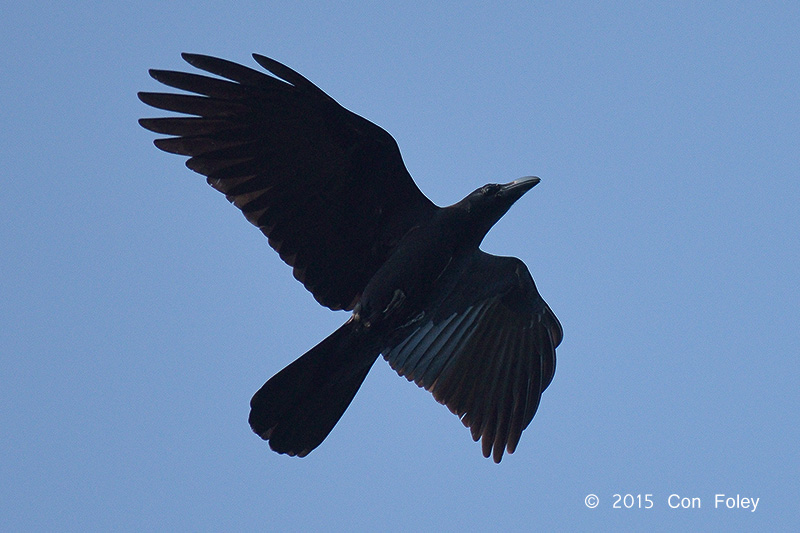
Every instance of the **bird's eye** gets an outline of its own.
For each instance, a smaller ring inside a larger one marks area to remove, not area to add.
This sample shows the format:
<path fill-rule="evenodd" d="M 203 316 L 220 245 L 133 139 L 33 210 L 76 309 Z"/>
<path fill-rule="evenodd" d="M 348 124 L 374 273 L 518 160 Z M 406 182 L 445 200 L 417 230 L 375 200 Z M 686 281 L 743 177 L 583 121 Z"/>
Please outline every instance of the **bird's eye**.
<path fill-rule="evenodd" d="M 488 184 L 481 188 L 481 193 L 486 196 L 489 196 L 497 193 L 500 187 L 499 185 L 495 184 Z"/>

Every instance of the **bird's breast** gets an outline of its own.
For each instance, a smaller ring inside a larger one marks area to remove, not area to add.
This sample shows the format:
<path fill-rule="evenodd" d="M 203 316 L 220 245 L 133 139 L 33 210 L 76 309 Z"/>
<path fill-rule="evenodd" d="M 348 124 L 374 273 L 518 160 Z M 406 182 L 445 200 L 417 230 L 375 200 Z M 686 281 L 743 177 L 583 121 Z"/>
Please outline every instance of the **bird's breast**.
<path fill-rule="evenodd" d="M 402 239 L 391 255 L 370 280 L 362 293 L 357 312 L 360 320 L 367 321 L 373 328 L 381 324 L 389 329 L 401 325 L 420 312 L 435 289 L 436 283 L 451 262 L 456 251 L 451 236 L 441 231 L 433 231 L 424 227 L 414 229 Z"/>

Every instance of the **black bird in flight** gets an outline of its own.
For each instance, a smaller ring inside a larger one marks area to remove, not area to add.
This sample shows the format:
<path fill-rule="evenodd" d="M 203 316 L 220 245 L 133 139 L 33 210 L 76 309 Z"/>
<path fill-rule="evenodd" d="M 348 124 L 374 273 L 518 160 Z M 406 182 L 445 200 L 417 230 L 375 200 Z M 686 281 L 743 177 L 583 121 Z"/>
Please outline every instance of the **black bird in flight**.
<path fill-rule="evenodd" d="M 405 167 L 395 140 L 383 129 L 344 108 L 300 74 L 271 59 L 254 54 L 254 59 L 272 75 L 221 59 L 197 54 L 181 55 L 190 65 L 219 77 L 162 70 L 150 70 L 151 77 L 165 85 L 194 94 L 140 92 L 138 97 L 149 106 L 189 116 L 140 119 L 143 128 L 171 137 L 154 140 L 160 150 L 189 157 L 185 165 L 201 174 L 267 236 L 270 244 L 320 304 L 334 310 L 353 310 L 349 319 L 327 338 L 271 378 L 251 399 L 250 427 L 277 452 L 304 457 L 325 439 L 349 405 L 377 357 L 381 354 L 398 373 L 431 392 L 469 427 L 474 440 L 482 439 L 482 453 L 500 463 L 505 449 L 512 453 L 537 410 L 541 395 L 555 375 L 555 349 L 563 339 L 560 323 L 540 295 L 525 264 L 517 258 L 493 256 L 478 249 L 486 233 L 523 194 L 539 183 L 539 178 L 527 177 L 505 184 L 486 184 L 450 207 L 438 208 L 418 189 Z"/>

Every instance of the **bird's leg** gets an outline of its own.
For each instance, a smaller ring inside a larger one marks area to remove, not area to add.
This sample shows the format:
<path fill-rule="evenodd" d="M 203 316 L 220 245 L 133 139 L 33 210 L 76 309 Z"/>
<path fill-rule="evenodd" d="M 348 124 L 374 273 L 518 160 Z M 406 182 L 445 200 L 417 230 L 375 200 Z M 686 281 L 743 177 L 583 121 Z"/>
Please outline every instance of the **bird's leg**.
<path fill-rule="evenodd" d="M 359 303 L 355 307 L 352 319 L 360 322 L 365 328 L 369 329 L 378 321 L 383 321 L 396 310 L 401 307 L 406 298 L 405 293 L 400 289 L 395 289 L 389 302 L 384 308 L 380 314 L 368 312 L 368 308 L 372 306 L 367 305 L 366 308 Z"/>
<path fill-rule="evenodd" d="M 384 309 L 382 313 L 383 316 L 386 317 L 396 309 L 402 305 L 406 298 L 405 293 L 400 289 L 396 289 L 393 294 L 392 298 L 388 304 Z"/>

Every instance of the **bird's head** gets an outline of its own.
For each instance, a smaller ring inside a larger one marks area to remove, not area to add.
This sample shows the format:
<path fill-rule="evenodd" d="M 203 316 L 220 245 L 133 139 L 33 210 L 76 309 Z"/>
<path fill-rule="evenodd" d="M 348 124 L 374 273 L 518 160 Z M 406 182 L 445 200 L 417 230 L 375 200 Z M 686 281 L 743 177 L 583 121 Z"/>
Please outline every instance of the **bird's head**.
<path fill-rule="evenodd" d="M 479 226 L 478 231 L 482 232 L 481 237 L 503 216 L 514 203 L 528 191 L 540 182 L 540 178 L 531 176 L 521 178 L 505 184 L 487 184 L 475 190 L 462 200 L 453 206 L 467 211 L 469 217 Z"/>

